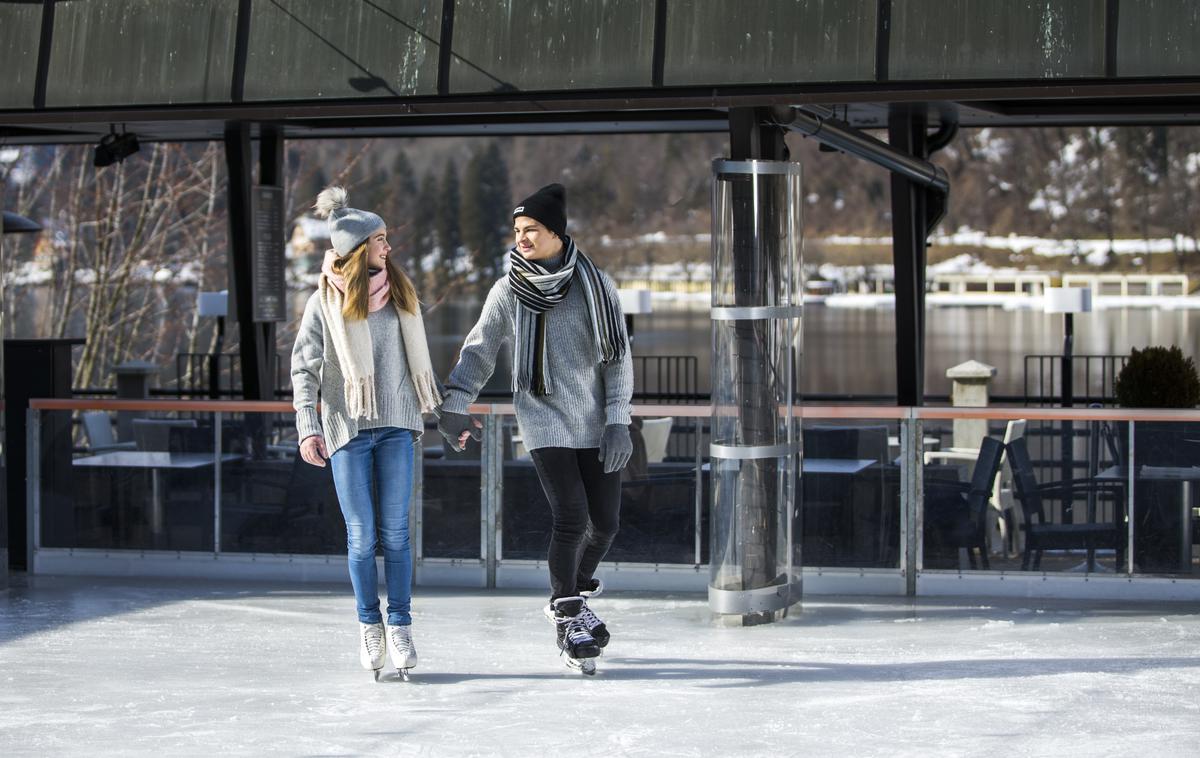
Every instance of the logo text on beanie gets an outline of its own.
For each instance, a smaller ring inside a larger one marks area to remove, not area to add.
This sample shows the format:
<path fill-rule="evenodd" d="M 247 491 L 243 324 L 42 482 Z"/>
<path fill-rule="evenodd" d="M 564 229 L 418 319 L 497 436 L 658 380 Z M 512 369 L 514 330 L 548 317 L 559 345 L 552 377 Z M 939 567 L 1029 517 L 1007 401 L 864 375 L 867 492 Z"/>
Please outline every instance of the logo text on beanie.
<path fill-rule="evenodd" d="M 525 210 L 525 206 L 518 206 L 518 207 L 514 209 L 513 214 L 515 215 L 520 213 L 524 211 Z"/>

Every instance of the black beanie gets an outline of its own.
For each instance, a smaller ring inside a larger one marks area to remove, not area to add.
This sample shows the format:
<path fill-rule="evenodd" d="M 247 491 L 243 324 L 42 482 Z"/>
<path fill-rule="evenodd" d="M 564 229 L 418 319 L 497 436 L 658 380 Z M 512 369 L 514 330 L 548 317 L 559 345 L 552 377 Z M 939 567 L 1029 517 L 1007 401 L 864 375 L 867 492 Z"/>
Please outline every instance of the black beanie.
<path fill-rule="evenodd" d="M 514 219 L 520 216 L 526 216 L 536 220 L 560 237 L 564 236 L 567 223 L 565 208 L 565 188 L 560 184 L 555 183 L 543 187 L 517 205 L 513 212 Z"/>

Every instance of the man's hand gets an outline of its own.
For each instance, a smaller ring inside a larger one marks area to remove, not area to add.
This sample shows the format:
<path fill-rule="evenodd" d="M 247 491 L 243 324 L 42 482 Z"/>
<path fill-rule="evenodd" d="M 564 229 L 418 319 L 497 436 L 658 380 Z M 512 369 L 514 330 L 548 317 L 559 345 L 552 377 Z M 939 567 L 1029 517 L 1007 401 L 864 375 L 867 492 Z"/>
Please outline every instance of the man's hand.
<path fill-rule="evenodd" d="M 320 435 L 313 435 L 304 439 L 300 445 L 300 454 L 303 460 L 308 463 L 315 466 L 322 467 L 326 466 L 326 461 L 329 457 L 323 437 Z"/>
<path fill-rule="evenodd" d="M 481 440 L 481 432 L 482 424 L 477 420 L 466 414 L 461 414 L 442 410 L 438 424 L 438 429 L 445 440 L 453 449 L 460 452 L 464 449 L 467 438 L 472 438 L 477 441 Z"/>
<path fill-rule="evenodd" d="M 605 473 L 613 473 L 625 467 L 631 456 L 633 448 L 628 426 L 621 424 L 609 424 L 605 428 L 599 449 L 599 460 L 603 462 Z"/>

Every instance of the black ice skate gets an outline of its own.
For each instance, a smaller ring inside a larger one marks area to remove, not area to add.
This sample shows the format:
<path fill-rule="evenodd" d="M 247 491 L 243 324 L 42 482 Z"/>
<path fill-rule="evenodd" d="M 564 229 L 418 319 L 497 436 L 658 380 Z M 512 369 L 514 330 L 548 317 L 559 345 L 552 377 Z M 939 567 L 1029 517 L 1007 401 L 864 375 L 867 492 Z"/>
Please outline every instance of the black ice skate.
<path fill-rule="evenodd" d="M 579 594 L 584 600 L 581 612 L 582 620 L 590 633 L 601 648 L 606 647 L 611 636 L 605 624 L 591 609 L 588 605 L 588 601 L 602 594 L 604 589 L 603 581 L 593 578 L 583 587 L 578 590 Z"/>
<path fill-rule="evenodd" d="M 601 650 L 595 639 L 588 630 L 584 620 L 584 602 L 581 596 L 570 596 L 554 600 L 546 610 L 548 615 L 556 625 L 557 644 L 561 653 L 566 653 L 568 666 L 580 670 L 586 674 L 594 674 L 596 664 L 591 660 L 599 655 Z"/>

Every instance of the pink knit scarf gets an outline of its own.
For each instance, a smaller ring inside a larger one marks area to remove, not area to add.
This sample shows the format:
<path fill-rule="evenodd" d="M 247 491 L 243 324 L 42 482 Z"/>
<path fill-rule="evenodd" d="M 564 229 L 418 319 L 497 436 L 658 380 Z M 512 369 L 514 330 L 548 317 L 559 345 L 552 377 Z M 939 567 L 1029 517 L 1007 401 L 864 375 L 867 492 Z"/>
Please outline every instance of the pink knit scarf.
<path fill-rule="evenodd" d="M 369 277 L 369 291 L 368 308 L 369 312 L 375 312 L 383 308 L 388 302 L 390 292 L 387 271 L 384 267 Z M 334 270 L 333 263 L 338 257 L 334 250 L 328 250 L 322 264 L 322 274 L 345 296 L 345 278 Z"/>

